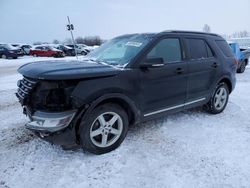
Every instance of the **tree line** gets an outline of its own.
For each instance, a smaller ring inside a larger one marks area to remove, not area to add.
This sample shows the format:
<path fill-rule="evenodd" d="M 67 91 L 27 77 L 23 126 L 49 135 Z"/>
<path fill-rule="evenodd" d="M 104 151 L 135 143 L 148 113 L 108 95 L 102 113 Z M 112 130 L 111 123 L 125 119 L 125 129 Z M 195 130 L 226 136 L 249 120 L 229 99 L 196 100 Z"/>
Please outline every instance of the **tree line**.
<path fill-rule="evenodd" d="M 98 45 L 98 46 L 102 44 L 105 40 L 101 39 L 101 37 L 99 36 L 90 36 L 82 37 L 78 36 L 80 37 L 75 38 L 75 43 L 78 44 L 84 44 L 90 46 Z M 61 41 L 57 39 L 54 39 L 52 42 L 52 44 L 73 44 L 73 42 L 71 38 L 66 38 L 65 40 Z M 33 45 L 48 44 L 50 43 L 48 42 L 44 42 L 36 41 L 38 42 L 34 42 Z"/>
<path fill-rule="evenodd" d="M 249 32 L 246 30 L 241 30 L 243 31 L 238 31 L 231 34 L 222 34 L 223 37 L 227 39 L 234 38 L 241 38 L 250 37 L 250 32 Z M 211 27 L 207 24 L 205 24 L 202 29 L 203 33 L 204 32 L 210 33 L 211 31 Z"/>

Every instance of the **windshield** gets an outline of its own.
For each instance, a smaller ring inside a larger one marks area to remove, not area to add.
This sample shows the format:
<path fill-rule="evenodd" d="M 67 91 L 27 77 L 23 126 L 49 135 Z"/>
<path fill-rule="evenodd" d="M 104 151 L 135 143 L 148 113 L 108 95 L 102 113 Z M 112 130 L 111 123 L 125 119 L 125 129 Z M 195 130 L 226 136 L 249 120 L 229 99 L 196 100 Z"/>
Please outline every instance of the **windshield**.
<path fill-rule="evenodd" d="M 130 62 L 132 58 L 134 58 L 145 46 L 152 39 L 152 35 L 148 34 L 135 34 L 133 35 L 129 35 L 118 37 L 108 41 L 92 52 L 87 56 L 90 59 L 97 61 L 106 63 L 112 65 L 116 65 L 123 66 Z"/>
<path fill-rule="evenodd" d="M 53 50 L 59 50 L 57 49 L 53 46 L 46 46 L 48 49 Z"/>

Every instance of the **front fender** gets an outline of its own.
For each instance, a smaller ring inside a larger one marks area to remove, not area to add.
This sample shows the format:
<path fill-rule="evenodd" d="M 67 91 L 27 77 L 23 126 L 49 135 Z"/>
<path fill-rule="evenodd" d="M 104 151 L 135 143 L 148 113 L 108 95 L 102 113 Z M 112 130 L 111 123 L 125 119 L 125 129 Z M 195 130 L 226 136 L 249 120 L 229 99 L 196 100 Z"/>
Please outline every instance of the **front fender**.
<path fill-rule="evenodd" d="M 108 99 L 112 101 L 113 100 L 120 100 L 126 103 L 129 107 L 135 117 L 135 121 L 136 123 L 140 116 L 139 103 L 134 102 L 138 100 L 138 94 L 136 86 L 133 82 L 127 81 L 122 82 L 115 76 L 112 77 L 108 77 L 90 80 L 81 81 L 76 87 L 73 91 L 71 96 L 73 100 L 73 104 L 76 108 L 81 109 L 85 109 L 84 114 L 91 111 L 99 104 L 104 101 Z"/>

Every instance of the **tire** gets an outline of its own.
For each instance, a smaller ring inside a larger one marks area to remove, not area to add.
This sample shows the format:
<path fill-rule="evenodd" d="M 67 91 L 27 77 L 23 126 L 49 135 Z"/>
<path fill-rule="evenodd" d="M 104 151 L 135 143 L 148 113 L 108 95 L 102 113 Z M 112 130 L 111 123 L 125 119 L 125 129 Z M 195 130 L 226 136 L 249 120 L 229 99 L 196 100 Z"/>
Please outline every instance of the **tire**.
<path fill-rule="evenodd" d="M 83 51 L 82 50 L 81 55 L 85 55 L 83 56 L 87 55 L 87 52 Z"/>
<path fill-rule="evenodd" d="M 1 57 L 3 59 L 7 59 L 7 56 L 3 54 Z"/>
<path fill-rule="evenodd" d="M 217 114 L 222 112 L 225 108 L 228 102 L 229 94 L 229 90 L 227 84 L 223 82 L 222 82 L 218 84 L 213 94 L 213 95 L 210 100 L 205 106 L 205 110 L 210 113 L 213 114 Z"/>
<path fill-rule="evenodd" d="M 83 149 L 95 154 L 103 154 L 111 151 L 119 147 L 125 138 L 127 133 L 129 124 L 128 117 L 127 113 L 118 105 L 110 103 L 102 105 L 95 108 L 88 116 L 83 118 L 80 123 L 79 133 L 80 137 L 80 141 Z M 110 121 L 112 119 L 115 121 Z"/>
<path fill-rule="evenodd" d="M 241 65 L 237 70 L 237 73 L 243 73 L 245 71 L 246 67 L 246 61 L 243 61 Z"/>

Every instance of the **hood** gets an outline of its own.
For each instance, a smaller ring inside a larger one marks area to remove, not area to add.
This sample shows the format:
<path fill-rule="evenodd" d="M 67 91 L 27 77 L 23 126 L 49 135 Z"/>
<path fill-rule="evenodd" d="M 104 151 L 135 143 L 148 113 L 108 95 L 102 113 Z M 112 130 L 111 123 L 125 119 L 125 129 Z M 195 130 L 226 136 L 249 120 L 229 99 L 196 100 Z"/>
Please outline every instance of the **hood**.
<path fill-rule="evenodd" d="M 105 65 L 90 61 L 80 61 L 74 60 L 69 61 L 63 60 L 65 61 L 61 61 L 57 60 L 59 61 L 46 61 L 34 62 L 26 64 L 20 67 L 18 70 L 19 73 L 26 77 L 37 79 L 52 80 L 62 80 L 79 79 L 88 78 L 99 77 L 112 76 L 118 74 L 118 72 L 122 71 L 122 69 L 120 69 L 107 65 Z"/>

